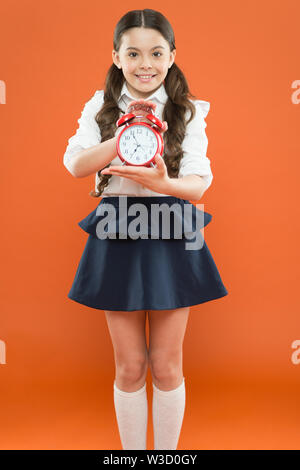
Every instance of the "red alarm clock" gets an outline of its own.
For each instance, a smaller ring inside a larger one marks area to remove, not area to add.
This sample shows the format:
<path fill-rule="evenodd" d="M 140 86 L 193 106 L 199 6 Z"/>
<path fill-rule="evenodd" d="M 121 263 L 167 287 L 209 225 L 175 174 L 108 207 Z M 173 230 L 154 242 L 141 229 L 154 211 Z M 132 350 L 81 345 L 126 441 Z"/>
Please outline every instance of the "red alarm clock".
<path fill-rule="evenodd" d="M 122 165 L 144 166 L 148 166 L 156 167 L 153 163 L 154 158 L 157 153 L 163 156 L 164 144 L 161 133 L 156 129 L 163 129 L 163 124 L 157 117 L 150 113 L 145 116 L 138 116 L 132 113 L 128 113 L 118 119 L 116 125 L 118 127 L 125 125 L 124 129 L 119 134 L 117 140 L 117 154 L 122 161 Z M 140 118 L 148 118 L 150 123 L 138 121 L 130 124 L 130 121 L 134 118 Z"/>

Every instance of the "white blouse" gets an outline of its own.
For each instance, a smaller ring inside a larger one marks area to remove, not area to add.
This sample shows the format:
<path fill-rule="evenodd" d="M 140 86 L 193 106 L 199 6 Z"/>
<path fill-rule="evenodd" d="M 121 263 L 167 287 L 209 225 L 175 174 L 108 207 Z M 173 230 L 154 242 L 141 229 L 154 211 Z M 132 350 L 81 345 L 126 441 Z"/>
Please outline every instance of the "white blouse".
<path fill-rule="evenodd" d="M 205 131 L 206 123 L 204 119 L 207 115 L 210 108 L 210 103 L 202 100 L 195 100 L 196 113 L 193 119 L 186 127 L 186 134 L 182 143 L 183 156 L 180 162 L 178 178 L 188 175 L 196 174 L 201 176 L 205 183 L 204 191 L 211 185 L 213 177 L 210 165 L 210 160 L 206 156 L 208 141 Z M 69 138 L 67 147 L 63 158 L 63 162 L 66 168 L 70 171 L 68 165 L 72 158 L 79 152 L 83 150 L 99 144 L 101 140 L 100 130 L 95 118 L 103 103 L 104 97 L 104 90 L 97 90 L 94 95 L 85 105 L 78 121 L 79 126 L 73 136 Z M 168 195 L 155 192 L 130 179 L 116 175 L 112 175 L 107 186 L 100 197 L 125 195 L 130 196 L 166 196 Z M 163 82 L 162 85 L 150 96 L 146 99 L 157 103 L 155 114 L 161 121 L 164 106 L 168 98 Z M 135 99 L 129 92 L 125 81 L 123 85 L 118 103 L 120 108 L 125 112 L 129 102 Z M 123 163 L 117 155 L 111 162 L 111 166 L 116 165 L 120 165 Z M 96 172 L 95 183 L 95 191 L 99 180 L 98 175 Z M 121 131 L 122 127 L 117 129 L 115 135 Z M 187 118 L 191 115 L 188 111 Z"/>

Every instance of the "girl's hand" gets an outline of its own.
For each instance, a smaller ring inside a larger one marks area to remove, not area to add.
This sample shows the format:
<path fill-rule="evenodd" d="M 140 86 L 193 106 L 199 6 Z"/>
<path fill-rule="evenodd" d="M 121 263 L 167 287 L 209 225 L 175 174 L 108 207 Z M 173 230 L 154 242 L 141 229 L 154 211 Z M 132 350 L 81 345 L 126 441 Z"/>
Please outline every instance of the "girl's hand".
<path fill-rule="evenodd" d="M 134 100 L 129 103 L 126 110 L 126 114 L 128 113 L 132 113 L 136 115 L 137 116 L 141 116 L 145 117 L 147 114 L 151 113 L 155 113 L 156 105 L 157 107 L 156 103 L 142 99 L 138 99 L 140 100 Z M 163 133 L 163 132 L 167 131 L 168 127 L 167 122 L 163 120 L 163 125 L 164 125 L 163 129 L 159 129 L 157 128 L 158 131 Z M 130 122 L 148 122 L 149 124 L 149 120 L 140 118 L 135 118 Z"/>
<path fill-rule="evenodd" d="M 156 103 L 155 103 L 151 101 L 147 101 L 143 99 L 138 99 L 132 101 L 128 104 L 126 109 L 126 113 L 132 113 L 138 115 L 145 115 L 152 112 L 154 113 L 156 108 Z"/>
<path fill-rule="evenodd" d="M 115 175 L 125 177 L 130 179 L 155 192 L 166 194 L 168 190 L 170 179 L 167 172 L 167 168 L 163 159 L 158 152 L 155 157 L 154 160 L 157 165 L 155 168 L 151 167 L 139 166 L 126 165 L 120 166 L 114 165 L 104 169 L 101 172 L 101 174 Z"/>

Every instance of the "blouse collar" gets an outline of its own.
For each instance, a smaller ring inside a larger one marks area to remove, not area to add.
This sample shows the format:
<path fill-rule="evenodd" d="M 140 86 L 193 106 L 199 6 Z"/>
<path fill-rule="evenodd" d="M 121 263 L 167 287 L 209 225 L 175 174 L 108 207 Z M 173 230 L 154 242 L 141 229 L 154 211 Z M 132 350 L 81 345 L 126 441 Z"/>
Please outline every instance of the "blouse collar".
<path fill-rule="evenodd" d="M 163 104 L 165 104 L 168 98 L 167 92 L 166 92 L 164 84 L 162 83 L 160 87 L 150 96 L 147 99 L 147 101 L 153 100 L 157 99 L 156 100 Z M 123 85 L 120 96 L 121 99 L 124 95 L 131 100 L 135 100 L 138 98 L 133 97 L 130 93 L 127 86 L 126 81 L 125 79 Z"/>

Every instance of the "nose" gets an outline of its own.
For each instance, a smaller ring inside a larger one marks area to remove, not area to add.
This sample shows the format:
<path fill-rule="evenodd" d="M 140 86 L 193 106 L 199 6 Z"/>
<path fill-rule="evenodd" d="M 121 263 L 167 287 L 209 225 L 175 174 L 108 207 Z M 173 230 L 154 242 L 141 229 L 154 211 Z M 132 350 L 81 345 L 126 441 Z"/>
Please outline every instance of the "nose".
<path fill-rule="evenodd" d="M 142 65 L 141 69 L 141 73 L 149 73 L 147 72 L 151 73 L 152 71 L 152 67 L 143 67 Z"/>
<path fill-rule="evenodd" d="M 152 66 L 149 60 L 144 59 L 144 61 L 143 59 L 141 64 L 142 65 L 140 65 L 142 69 L 149 70 L 147 69 L 152 69 Z"/>

